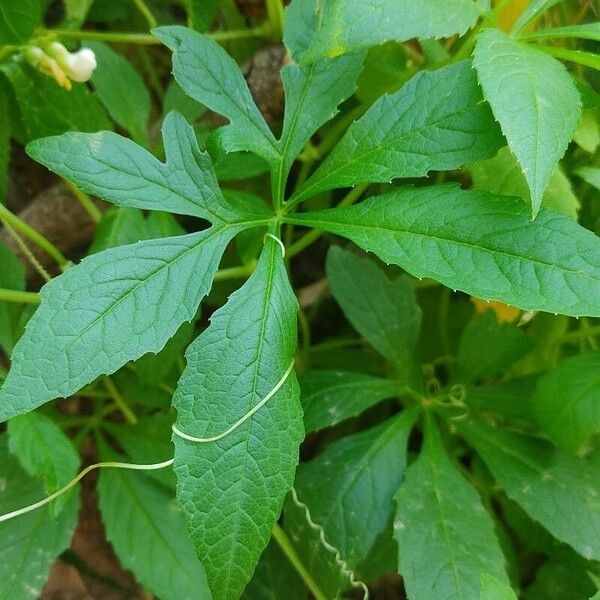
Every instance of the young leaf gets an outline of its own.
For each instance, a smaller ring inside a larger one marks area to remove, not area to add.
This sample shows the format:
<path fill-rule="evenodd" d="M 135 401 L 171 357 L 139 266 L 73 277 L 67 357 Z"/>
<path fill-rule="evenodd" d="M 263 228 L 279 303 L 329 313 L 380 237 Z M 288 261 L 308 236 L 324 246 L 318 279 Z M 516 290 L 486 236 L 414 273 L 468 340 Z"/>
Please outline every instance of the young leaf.
<path fill-rule="evenodd" d="M 493 311 L 488 311 L 482 315 L 478 315 L 468 323 L 460 340 L 457 359 L 458 376 L 462 381 L 469 382 L 483 377 L 495 375 L 505 369 L 527 352 L 531 346 L 531 341 L 522 330 L 512 325 L 498 321 Z"/>
<path fill-rule="evenodd" d="M 280 600 L 284 598 L 288 600 L 306 600 L 307 592 L 302 580 L 278 546 L 272 539 L 262 555 L 255 572 L 254 576 L 247 586 L 242 596 L 242 600 Z"/>
<path fill-rule="evenodd" d="M 28 42 L 36 27 L 41 19 L 42 14 L 40 0 L 3 0 L 0 9 L 0 45 L 19 44 Z"/>
<path fill-rule="evenodd" d="M 50 400 L 70 395 L 103 374 L 111 374 L 126 363 L 150 352 L 158 352 L 183 323 L 192 319 L 202 298 L 209 290 L 223 251 L 236 232 L 235 228 L 218 227 L 190 235 L 142 242 L 105 251 L 87 258 L 43 287 L 41 305 L 29 323 L 13 354 L 12 368 L 0 393 L 0 422 L 29 411 Z"/>
<path fill-rule="evenodd" d="M 484 573 L 481 577 L 481 585 L 480 600 L 518 600 L 516 595 L 510 587 L 495 577 Z"/>
<path fill-rule="evenodd" d="M 186 517 L 215 600 L 238 598 L 250 578 L 271 534 L 271 529 L 279 516 L 285 496 L 292 484 L 298 457 L 298 446 L 304 435 L 298 385 L 293 371 L 272 398 L 247 420 L 221 439 L 205 443 L 194 443 L 175 437 L 175 465 L 178 501 Z M 173 401 L 178 413 L 177 427 L 188 435 L 208 437 L 220 435 L 245 415 L 275 388 L 291 365 L 296 347 L 296 318 L 297 304 L 288 280 L 280 246 L 268 237 L 255 272 L 241 288 L 231 295 L 226 305 L 213 314 L 210 326 L 189 348 L 186 354 L 187 365 Z"/>
<path fill-rule="evenodd" d="M 512 33 L 517 33 L 526 25 L 543 13 L 562 0 L 532 0 L 516 22 L 512 29 Z"/>
<path fill-rule="evenodd" d="M 406 411 L 380 425 L 337 441 L 328 446 L 324 452 L 309 462 L 300 465 L 296 480 L 296 487 L 299 499 L 309 507 L 314 522 L 324 529 L 326 540 L 339 550 L 341 556 L 352 569 L 367 556 L 376 538 L 386 526 L 393 508 L 392 498 L 405 475 L 407 440 L 418 413 L 414 408 Z"/>
<path fill-rule="evenodd" d="M 457 34 L 461 34 L 474 25 L 480 14 L 479 2 L 471 0 L 422 0 L 415 2 L 408 0 L 366 0 L 359 2 L 351 0 L 330 0 L 322 4 L 316 0 L 296 0 L 295 4 L 307 3 L 306 14 L 312 9 L 314 21 L 310 25 L 314 32 L 314 39 L 302 61 L 306 62 L 326 56 L 336 56 L 360 48 L 378 45 L 389 40 L 404 41 L 413 38 L 428 38 L 447 37 Z"/>
<path fill-rule="evenodd" d="M 395 497 L 397 508 L 394 529 L 399 548 L 399 569 L 411 600 L 429 600 L 433 598 L 479 598 L 482 574 L 491 574 L 503 583 L 508 583 L 504 568 L 504 558 L 495 534 L 492 519 L 483 506 L 478 494 L 464 478 L 446 453 L 432 415 L 426 418 L 425 440 L 420 457 L 408 468 L 405 481 L 400 487 Z"/>
<path fill-rule="evenodd" d="M 209 155 L 199 150 L 195 134 L 191 126 L 178 113 L 170 113 L 165 120 L 163 127 L 163 136 L 167 160 L 163 163 L 132 141 L 111 132 L 102 132 L 93 134 L 67 133 L 60 136 L 36 140 L 28 145 L 27 150 L 30 156 L 53 171 L 75 183 L 83 190 L 101 197 L 117 205 L 196 216 L 215 222 L 235 220 L 237 215 L 227 205 L 218 185 Z"/>
<path fill-rule="evenodd" d="M 542 211 L 534 223 L 522 202 L 475 191 L 465 191 L 452 184 L 422 188 L 403 188 L 365 201 L 356 206 L 293 215 L 286 218 L 288 222 L 319 228 L 348 238 L 365 250 L 373 252 L 385 262 L 397 264 L 414 276 L 432 278 L 453 289 L 459 289 L 479 298 L 499 301 L 528 310 L 539 310 L 575 316 L 600 316 L 600 242 L 594 234 L 578 225 L 569 217 L 550 211 Z"/>
<path fill-rule="evenodd" d="M 98 485 L 99 505 L 108 540 L 112 545 L 123 567 L 130 570 L 143 586 L 162 599 L 167 600 L 196 599 L 207 600 L 211 598 L 203 567 L 197 557 L 183 518 L 175 505 L 175 499 L 172 494 L 144 474 L 116 469 L 103 469 L 100 475 Z"/>
<path fill-rule="evenodd" d="M 84 84 L 75 83 L 71 91 L 61 88 L 53 79 L 37 71 L 26 63 L 10 61 L 2 64 L 0 68 L 11 83 L 23 123 L 24 131 L 19 132 L 27 141 L 41 137 L 61 134 L 72 130 L 89 132 L 112 128 L 111 122 L 95 96 L 91 94 Z"/>
<path fill-rule="evenodd" d="M 533 415 L 544 431 L 561 447 L 570 452 L 576 452 L 592 434 L 600 432 L 600 376 L 598 375 L 600 367 L 600 354 L 588 353 L 566 359 L 556 368 L 544 374 L 540 379 L 532 406 Z"/>
<path fill-rule="evenodd" d="M 48 577 L 52 565 L 61 553 L 68 548 L 77 522 L 79 504 L 77 494 L 71 494 L 65 510 L 55 519 L 51 514 L 48 506 L 0 524 L 0 597 L 4 600 L 35 600 L 40 598 L 42 589 Z M 7 446 L 7 435 L 0 435 L 0 514 L 4 514 L 40 500 L 44 495 L 43 487 L 40 482 L 27 475 L 18 464 L 17 459 L 9 454 Z"/>
<path fill-rule="evenodd" d="M 289 64 L 283 67 L 281 74 L 285 95 L 285 110 L 282 134 L 278 144 L 281 159 L 273 174 L 273 185 L 277 198 L 283 198 L 287 176 L 294 160 L 315 132 L 325 123 L 335 116 L 338 105 L 354 92 L 357 77 L 361 71 L 364 57 L 364 53 L 356 53 L 342 57 L 321 60 L 310 65 Z M 302 25 L 294 19 L 286 19 L 284 40 L 295 35 L 294 29 Z"/>
<path fill-rule="evenodd" d="M 359 414 L 381 401 L 399 394 L 402 390 L 402 384 L 397 381 L 379 378 L 359 373 L 341 371 L 321 370 L 312 370 L 303 374 L 299 378 L 301 389 L 301 396 L 304 412 L 304 422 L 307 433 L 334 425 Z"/>
<path fill-rule="evenodd" d="M 461 426 L 461 432 L 475 448 L 499 484 L 510 498 L 516 501 L 530 516 L 541 524 L 556 538 L 570 545 L 588 560 L 600 560 L 600 512 L 597 507 L 600 496 L 600 481 L 596 467 L 584 459 L 571 456 L 561 451 L 545 440 L 519 433 L 499 430 L 479 423 L 471 422 Z"/>
<path fill-rule="evenodd" d="M 497 29 L 485 29 L 477 38 L 474 64 L 485 95 L 514 155 L 520 163 L 531 192 L 533 214 L 536 215 L 540 207 L 544 191 L 559 160 L 563 155 L 578 125 L 581 113 L 581 103 L 577 89 L 566 69 L 555 59 L 533 48 L 520 43 Z"/>
<path fill-rule="evenodd" d="M 115 122 L 129 132 L 134 140 L 144 146 L 148 146 L 148 125 L 150 114 L 150 93 L 136 69 L 123 56 L 101 42 L 87 42 L 86 45 L 94 51 L 97 61 L 97 67 L 94 71 L 92 80 L 96 93 Z"/>
<path fill-rule="evenodd" d="M 25 270 L 21 262 L 7 249 L 0 242 L 0 287 L 15 290 L 25 290 Z M 20 311 L 18 304 L 6 302 L 0 302 L 0 347 L 10 356 L 16 342 L 16 323 L 19 317 Z"/>
<path fill-rule="evenodd" d="M 369 182 L 388 182 L 393 179 L 425 176 L 431 170 L 450 170 L 465 164 L 493 156 L 505 142 L 487 104 L 483 102 L 477 79 L 469 61 L 462 61 L 432 72 L 421 71 L 396 93 L 384 96 L 374 103 L 364 116 L 352 124 L 344 136 L 313 176 L 306 182 L 294 197 L 294 203 L 329 189 Z"/>
<path fill-rule="evenodd" d="M 8 425 L 9 441 L 9 451 L 16 456 L 20 464 L 28 474 L 44 481 L 46 493 L 51 494 L 68 483 L 77 474 L 80 464 L 80 457 L 72 442 L 52 420 L 38 413 L 32 412 L 11 420 Z M 53 516 L 57 516 L 69 501 L 70 495 L 60 497 L 54 501 L 50 508 Z"/>
<path fill-rule="evenodd" d="M 154 28 L 153 34 L 173 51 L 173 71 L 176 81 L 189 95 L 209 108 L 229 119 L 230 124 L 221 129 L 221 141 L 227 151 L 244 150 L 256 153 L 271 163 L 279 157 L 275 139 L 254 102 L 247 85 L 237 64 L 217 43 L 209 38 L 184 27 L 176 26 Z"/>
<path fill-rule="evenodd" d="M 340 305 L 351 324 L 373 347 L 396 366 L 401 365 L 409 358 L 416 345 L 421 325 L 421 311 L 417 303 L 413 287 L 407 277 L 400 276 L 391 280 L 376 263 L 368 258 L 359 256 L 338 246 L 332 246 L 327 254 L 326 271 L 329 286 L 333 295 Z"/>

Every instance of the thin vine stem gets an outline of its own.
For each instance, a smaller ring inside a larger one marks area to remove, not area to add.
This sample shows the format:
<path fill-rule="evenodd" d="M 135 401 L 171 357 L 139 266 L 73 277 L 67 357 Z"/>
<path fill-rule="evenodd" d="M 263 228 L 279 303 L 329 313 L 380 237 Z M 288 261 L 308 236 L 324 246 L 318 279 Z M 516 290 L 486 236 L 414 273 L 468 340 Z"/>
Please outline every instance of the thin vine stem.
<path fill-rule="evenodd" d="M 68 259 L 62 254 L 58 248 L 38 232 L 11 212 L 10 210 L 0 203 L 0 220 L 7 224 L 17 232 L 21 234 L 28 239 L 54 259 L 61 269 L 65 268 L 69 263 Z"/>
<path fill-rule="evenodd" d="M 0 288 L 0 301 L 19 303 L 37 305 L 40 301 L 40 294 L 33 292 L 22 291 Z"/>
<path fill-rule="evenodd" d="M 65 182 L 67 186 L 79 202 L 85 211 L 96 224 L 100 222 L 102 218 L 102 213 L 93 202 L 90 196 L 71 182 L 65 179 Z"/>
<path fill-rule="evenodd" d="M 137 417 L 113 382 L 108 376 L 104 376 L 103 379 L 104 384 L 110 396 L 129 424 L 134 425 L 137 423 Z"/>
<path fill-rule="evenodd" d="M 162 42 L 151 34 L 132 32 L 103 32 L 83 30 L 51 29 L 42 29 L 35 30 L 38 37 L 53 37 L 65 39 L 74 39 L 78 40 L 85 39 L 89 40 L 140 45 L 162 45 Z M 254 28 L 240 30 L 222 31 L 211 32 L 204 34 L 218 42 L 249 38 L 268 37 L 270 30 L 269 24 L 267 23 Z"/>
<path fill-rule="evenodd" d="M 149 8 L 143 0 L 133 0 L 133 2 L 140 13 L 146 21 L 151 29 L 157 26 L 157 21 Z"/>

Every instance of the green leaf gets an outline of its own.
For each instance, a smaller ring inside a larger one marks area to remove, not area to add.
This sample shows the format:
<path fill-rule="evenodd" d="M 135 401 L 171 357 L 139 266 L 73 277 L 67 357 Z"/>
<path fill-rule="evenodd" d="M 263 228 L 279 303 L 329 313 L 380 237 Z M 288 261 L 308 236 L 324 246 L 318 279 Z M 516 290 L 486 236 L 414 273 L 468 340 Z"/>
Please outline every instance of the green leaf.
<path fill-rule="evenodd" d="M 67 29 L 77 29 L 81 27 L 85 20 L 94 0 L 64 0 L 65 10 L 65 18 L 61 26 Z"/>
<path fill-rule="evenodd" d="M 103 469 L 100 474 L 98 485 L 99 505 L 108 540 L 112 545 L 123 567 L 131 571 L 139 582 L 154 594 L 164 600 L 209 600 L 211 596 L 203 568 L 197 557 L 183 518 L 176 506 L 174 495 L 143 474 L 119 469 Z M 114 453 L 109 453 L 108 458 L 112 459 Z"/>
<path fill-rule="evenodd" d="M 215 600 L 237 598 L 251 577 L 260 556 L 267 544 L 286 495 L 292 484 L 298 459 L 298 446 L 303 437 L 302 414 L 295 374 L 291 373 L 273 397 L 253 415 L 228 435 L 214 442 L 192 443 L 175 436 L 175 469 L 178 481 L 178 501 L 186 517 Z M 273 390 L 289 368 L 296 349 L 296 319 L 297 303 L 289 284 L 280 246 L 273 240 L 268 238 L 255 271 L 242 288 L 231 295 L 227 304 L 212 315 L 210 326 L 189 348 L 186 354 L 187 365 L 173 401 L 178 413 L 177 427 L 186 434 L 207 437 L 216 436 L 226 431 Z"/>
<path fill-rule="evenodd" d="M 600 478 L 594 465 L 584 459 L 575 457 L 561 451 L 545 440 L 506 430 L 498 430 L 482 424 L 471 422 L 460 426 L 461 432 L 475 448 L 500 486 L 505 490 L 506 494 L 521 506 L 531 517 L 542 525 L 557 539 L 567 543 L 588 560 L 598 560 L 600 556 L 600 512 L 597 507 L 600 494 Z"/>
<path fill-rule="evenodd" d="M 404 411 L 398 416 L 370 429 L 344 438 L 331 444 L 317 457 L 299 467 L 295 485 L 299 499 L 309 507 L 314 522 L 324 529 L 326 540 L 338 550 L 343 558 L 352 569 L 367 556 L 376 538 L 385 528 L 393 509 L 392 498 L 404 478 L 408 437 L 418 413 L 416 409 Z"/>
<path fill-rule="evenodd" d="M 163 136 L 167 159 L 164 164 L 132 141 L 111 132 L 102 132 L 94 134 L 71 133 L 34 141 L 28 145 L 27 150 L 30 156 L 60 175 L 74 182 L 83 190 L 101 197 L 118 205 L 153 210 L 159 210 L 196 216 L 215 222 L 236 220 L 240 216 L 228 206 L 218 185 L 209 155 L 199 150 L 194 132 L 190 125 L 177 113 L 170 113 L 163 124 Z"/>
<path fill-rule="evenodd" d="M 301 395 L 304 412 L 304 422 L 307 433 L 331 426 L 358 415 L 367 409 L 383 400 L 399 395 L 402 390 L 402 384 L 396 381 L 348 371 L 313 370 L 299 376 Z"/>
<path fill-rule="evenodd" d="M 288 600 L 306 600 L 307 592 L 303 582 L 286 557 L 275 542 L 271 541 L 262 555 L 254 576 L 242 594 L 242 600 L 280 600 L 284 598 Z"/>
<path fill-rule="evenodd" d="M 423 188 L 402 188 L 381 196 L 372 198 L 354 206 L 288 216 L 286 221 L 322 229 L 348 238 L 365 250 L 373 252 L 385 262 L 397 264 L 414 276 L 432 278 L 452 288 L 486 300 L 496 300 L 528 310 L 554 312 L 574 316 L 600 316 L 600 242 L 594 234 L 578 225 L 570 217 L 544 210 L 533 223 L 523 202 L 474 191 L 464 191 L 453 184 Z"/>
<path fill-rule="evenodd" d="M 575 171 L 575 175 L 576 174 L 589 184 L 596 188 L 596 189 L 600 190 L 600 167 L 581 167 Z"/>
<path fill-rule="evenodd" d="M 13 88 L 25 130 L 19 133 L 28 141 L 40 137 L 55 135 L 74 130 L 88 132 L 111 128 L 111 124 L 97 99 L 84 84 L 74 83 L 71 91 L 67 91 L 59 86 L 53 79 L 35 70 L 27 64 L 10 61 L 2 64 L 0 68 L 7 76 Z"/>
<path fill-rule="evenodd" d="M 483 574 L 481 577 L 481 587 L 480 600 L 518 600 L 516 595 L 510 587 L 496 578 L 487 574 Z"/>
<path fill-rule="evenodd" d="M 417 342 L 421 324 L 421 311 L 417 303 L 414 290 L 408 278 L 403 275 L 392 279 L 371 259 L 359 256 L 338 246 L 332 246 L 327 254 L 326 271 L 330 290 L 354 328 L 381 354 L 397 366 L 402 365 L 413 352 Z"/>
<path fill-rule="evenodd" d="M 531 203 L 531 195 L 527 182 L 519 165 L 514 156 L 508 148 L 502 148 L 495 157 L 468 167 L 473 179 L 473 188 L 499 195 L 521 197 L 526 203 Z M 542 207 L 560 212 L 576 218 L 580 204 L 579 200 L 574 192 L 570 181 L 559 165 L 552 174 L 543 195 Z"/>
<path fill-rule="evenodd" d="M 394 525 L 395 536 L 399 547 L 399 568 L 410 600 L 430 600 L 434 598 L 479 598 L 482 574 L 491 574 L 503 583 L 508 583 L 504 568 L 504 558 L 495 534 L 492 518 L 486 511 L 476 491 L 465 479 L 446 453 L 432 415 L 426 417 L 425 440 L 419 458 L 408 468 L 405 481 L 400 487 L 395 497 L 397 509 Z"/>
<path fill-rule="evenodd" d="M 338 105 L 352 95 L 355 89 L 356 80 L 362 68 L 364 54 L 358 53 L 332 59 L 327 59 L 307 65 L 290 64 L 283 67 L 281 75 L 285 92 L 285 110 L 282 134 L 278 146 L 281 158 L 277 168 L 273 171 L 273 185 L 278 198 L 283 198 L 288 173 L 295 159 L 317 130 L 336 115 Z"/>
<path fill-rule="evenodd" d="M 537 214 L 545 190 L 558 162 L 563 155 L 579 123 L 581 112 L 581 102 L 574 82 L 562 64 L 538 50 L 520 43 L 497 29 L 485 29 L 477 38 L 474 63 L 485 97 L 490 104 L 512 151 L 521 166 L 531 192 L 533 215 Z"/>
<path fill-rule="evenodd" d="M 0 287 L 14 290 L 23 291 L 25 288 L 25 270 L 21 262 L 7 249 L 0 242 Z M 21 312 L 20 308 L 17 304 L 9 302 L 0 302 L 0 346 L 10 357 L 17 340 L 17 323 Z"/>
<path fill-rule="evenodd" d="M 482 315 L 477 315 L 467 325 L 460 340 L 457 359 L 458 363 L 458 376 L 462 381 L 469 382 L 485 377 L 495 375 L 503 371 L 528 351 L 532 344 L 530 340 L 521 329 L 509 324 L 498 321 L 494 312 L 490 310 Z"/>
<path fill-rule="evenodd" d="M 290 494 L 286 500 L 284 508 L 283 519 L 285 530 L 290 543 L 302 564 L 327 600 L 337 600 L 340 596 L 339 592 L 350 587 L 350 582 L 347 573 L 342 572 L 340 565 L 335 559 L 335 553 L 322 544 L 322 530 L 310 526 L 306 518 L 305 505 L 297 505 Z"/>
<path fill-rule="evenodd" d="M 72 442 L 63 432 L 57 424 L 47 417 L 38 413 L 32 412 L 11 420 L 8 425 L 9 441 L 9 451 L 16 456 L 21 466 L 29 475 L 44 480 L 46 494 L 52 494 L 65 485 L 75 477 L 79 469 L 80 463 L 80 457 Z M 69 501 L 70 495 L 59 497 L 50 507 L 53 516 L 57 516 Z"/>
<path fill-rule="evenodd" d="M 479 2 L 471 0 L 422 0 L 415 2 L 408 0 L 365 0 L 361 2 L 350 0 L 330 0 L 322 4 L 316 0 L 296 0 L 295 4 L 300 5 L 304 2 L 306 7 L 296 7 L 297 11 L 302 10 L 309 32 L 303 35 L 313 38 L 302 61 L 306 62 L 326 56 L 337 56 L 359 48 L 378 45 L 390 40 L 405 41 L 412 38 L 450 37 L 455 34 L 461 35 L 474 25 L 480 14 Z"/>
<path fill-rule="evenodd" d="M 256 153 L 272 163 L 278 156 L 275 139 L 254 102 L 247 85 L 237 64 L 214 40 L 188 29 L 178 26 L 155 28 L 152 33 L 173 51 L 173 72 L 176 80 L 186 93 L 212 110 L 229 119 L 230 124 L 220 129 L 221 141 L 227 151 L 244 150 Z"/>
<path fill-rule="evenodd" d="M 150 352 L 159 352 L 183 322 L 192 320 L 202 298 L 209 290 L 223 251 L 237 229 L 220 227 L 185 236 L 142 242 L 105 251 L 87 258 L 44 286 L 41 305 L 26 327 L 25 333 L 15 348 L 11 370 L 0 393 L 0 422 L 26 412 L 52 399 L 69 396 L 102 374 L 111 374 L 126 363 Z"/>
<path fill-rule="evenodd" d="M 219 4 L 219 0 L 182 0 L 188 15 L 188 20 L 189 26 L 198 31 L 206 31 L 211 25 L 215 17 L 217 9 Z"/>
<path fill-rule="evenodd" d="M 54 518 L 47 506 L 14 519 L 0 524 L 0 597 L 4 600 L 35 600 L 40 598 L 42 589 L 48 577 L 52 565 L 62 552 L 68 548 L 77 522 L 79 504 L 77 494 L 72 494 L 66 507 L 58 517 Z M 0 463 L 2 467 L 0 474 L 0 514 L 4 514 L 40 500 L 45 496 L 42 484 L 29 476 L 22 470 L 17 461 L 7 450 L 7 435 L 0 435 Z"/>
<path fill-rule="evenodd" d="M 554 6 L 563 0 L 532 0 L 516 22 L 512 29 L 512 33 L 518 33 L 526 25 L 553 6 Z"/>
<path fill-rule="evenodd" d="M 480 88 L 469 61 L 463 61 L 432 72 L 421 71 L 396 93 L 384 96 L 374 103 L 364 116 L 350 126 L 345 135 L 315 173 L 301 188 L 294 198 L 295 203 L 328 189 L 370 182 L 388 182 L 393 179 L 425 176 L 431 170 L 448 170 L 493 156 L 504 143 L 498 127 L 487 104 L 483 102 Z"/>
<path fill-rule="evenodd" d="M 40 0 L 2 0 L 0 7 L 0 45 L 19 44 L 27 42 L 32 35 L 42 16 Z"/>
<path fill-rule="evenodd" d="M 138 72 L 128 60 L 105 44 L 98 42 L 87 42 L 86 45 L 94 51 L 97 61 L 97 67 L 94 71 L 92 81 L 97 95 L 115 122 L 131 134 L 135 141 L 144 146 L 148 146 L 148 125 L 151 105 L 150 94 L 144 82 Z"/>
<path fill-rule="evenodd" d="M 556 368 L 546 373 L 540 378 L 537 390 L 533 400 L 532 411 L 535 418 L 545 433 L 562 448 L 571 452 L 577 452 L 591 435 L 600 431 L 600 354 L 587 353 L 566 359 Z"/>
<path fill-rule="evenodd" d="M 143 213 L 140 209 L 125 207 L 114 207 L 104 213 L 100 222 L 97 227 L 92 245 L 90 247 L 88 254 L 94 254 L 112 248 L 141 241 L 148 239 L 146 221 Z"/>

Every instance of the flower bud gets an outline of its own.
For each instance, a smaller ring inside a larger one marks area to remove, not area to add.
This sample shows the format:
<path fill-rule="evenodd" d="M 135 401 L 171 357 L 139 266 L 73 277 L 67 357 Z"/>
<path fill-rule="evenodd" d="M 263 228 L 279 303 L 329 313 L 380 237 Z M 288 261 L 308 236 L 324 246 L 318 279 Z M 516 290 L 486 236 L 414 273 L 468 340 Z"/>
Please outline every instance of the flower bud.
<path fill-rule="evenodd" d="M 85 47 L 73 53 L 69 52 L 60 42 L 53 42 L 50 47 L 50 53 L 56 60 L 59 65 L 71 80 L 78 82 L 84 82 L 90 79 L 97 64 L 94 52 L 90 49 Z"/>

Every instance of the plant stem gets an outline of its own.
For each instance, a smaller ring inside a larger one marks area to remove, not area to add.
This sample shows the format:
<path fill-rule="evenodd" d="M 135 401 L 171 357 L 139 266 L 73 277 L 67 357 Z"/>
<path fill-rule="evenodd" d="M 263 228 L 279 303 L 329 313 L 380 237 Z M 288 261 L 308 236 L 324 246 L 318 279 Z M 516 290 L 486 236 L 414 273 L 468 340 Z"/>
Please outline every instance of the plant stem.
<path fill-rule="evenodd" d="M 56 246 L 10 211 L 0 202 L 0 221 L 3 221 L 43 250 L 56 261 L 59 267 L 65 268 L 69 262 Z"/>
<path fill-rule="evenodd" d="M 137 423 L 137 417 L 127 403 L 109 376 L 104 376 L 103 379 L 105 386 L 110 395 L 128 423 L 133 425 Z"/>
<path fill-rule="evenodd" d="M 557 58 L 585 66 L 593 69 L 600 70 L 600 56 L 596 54 L 579 50 L 574 50 L 563 48 L 556 46 L 550 46 L 538 44 L 533 47 L 554 57 Z"/>
<path fill-rule="evenodd" d="M 236 267 L 234 267 L 218 270 L 214 278 L 215 281 L 221 281 L 233 279 L 241 279 L 250 276 L 254 270 L 256 266 L 256 261 L 251 261 L 250 263 Z"/>
<path fill-rule="evenodd" d="M 282 528 L 277 523 L 272 531 L 273 537 L 285 555 L 288 560 L 293 566 L 315 598 L 315 600 L 327 600 L 327 597 L 321 590 L 299 558 L 288 537 Z"/>
<path fill-rule="evenodd" d="M 30 304 L 34 305 L 39 304 L 40 300 L 40 294 L 33 292 L 20 291 L 0 288 L 0 301 Z"/>
<path fill-rule="evenodd" d="M 319 239 L 324 232 L 318 229 L 314 229 L 303 236 L 288 248 L 286 256 L 288 260 L 305 249 Z M 358 201 L 364 192 L 368 187 L 369 184 L 362 184 L 353 188 L 342 200 L 337 206 L 340 207 L 351 205 Z"/>
<path fill-rule="evenodd" d="M 65 39 L 85 39 L 97 41 L 143 45 L 160 45 L 163 43 L 159 39 L 150 34 L 131 32 L 103 32 L 83 30 L 49 29 L 41 28 L 35 31 L 39 37 L 50 36 Z M 267 37 L 270 31 L 267 23 L 251 29 L 212 32 L 205 35 L 216 41 L 225 41 L 257 37 Z"/>
<path fill-rule="evenodd" d="M 84 209 L 95 223 L 99 223 L 102 218 L 102 213 L 94 203 L 88 194 L 81 190 L 71 182 L 67 180 L 64 180 L 67 186 L 80 203 Z"/>
<path fill-rule="evenodd" d="M 157 21 L 153 14 L 143 0 L 133 0 L 135 5 L 148 24 L 150 29 L 151 29 L 157 26 Z"/>

